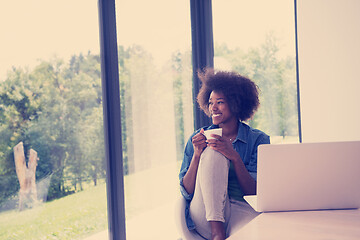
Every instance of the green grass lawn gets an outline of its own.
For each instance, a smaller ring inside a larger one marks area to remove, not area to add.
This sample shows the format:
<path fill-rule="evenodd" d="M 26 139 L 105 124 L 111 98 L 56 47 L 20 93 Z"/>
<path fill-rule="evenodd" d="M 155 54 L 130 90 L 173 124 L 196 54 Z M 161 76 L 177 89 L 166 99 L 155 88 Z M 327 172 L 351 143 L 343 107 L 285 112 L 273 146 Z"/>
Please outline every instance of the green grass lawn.
<path fill-rule="evenodd" d="M 88 185 L 86 190 L 52 201 L 40 204 L 40 206 L 22 211 L 13 210 L 0 213 L 0 240 L 28 240 L 32 239 L 36 240 L 55 239 L 81 239 L 107 229 L 107 211 L 106 184 L 102 183 L 95 187 Z M 174 163 L 138 172 L 124 177 L 125 193 L 126 220 L 130 220 L 138 215 L 169 202 L 173 200 L 179 193 L 177 176 L 180 162 L 174 162 Z M 167 189 L 166 194 L 162 190 Z"/>
<path fill-rule="evenodd" d="M 43 239 L 79 239 L 97 232 L 107 229 L 107 220 L 106 191 L 105 184 L 101 184 L 96 187 L 93 187 L 81 192 L 56 200 L 50 202 L 44 203 L 39 206 L 32 209 L 27 209 L 21 212 L 14 210 L 0 213 L 0 240 L 34 239 L 38 240 Z"/>

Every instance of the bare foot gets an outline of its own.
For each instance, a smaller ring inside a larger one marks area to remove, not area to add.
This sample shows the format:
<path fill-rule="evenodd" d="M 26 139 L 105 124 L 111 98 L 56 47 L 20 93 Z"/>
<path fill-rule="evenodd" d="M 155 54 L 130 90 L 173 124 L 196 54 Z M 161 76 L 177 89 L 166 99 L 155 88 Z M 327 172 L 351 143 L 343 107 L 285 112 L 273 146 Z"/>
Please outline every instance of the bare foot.
<path fill-rule="evenodd" d="M 215 221 L 209 221 L 211 228 L 211 232 L 212 238 L 210 239 L 215 240 L 225 240 L 225 230 L 223 222 Z"/>
<path fill-rule="evenodd" d="M 212 240 L 225 240 L 225 238 L 221 236 L 217 236 L 216 234 L 216 236 L 212 235 Z"/>

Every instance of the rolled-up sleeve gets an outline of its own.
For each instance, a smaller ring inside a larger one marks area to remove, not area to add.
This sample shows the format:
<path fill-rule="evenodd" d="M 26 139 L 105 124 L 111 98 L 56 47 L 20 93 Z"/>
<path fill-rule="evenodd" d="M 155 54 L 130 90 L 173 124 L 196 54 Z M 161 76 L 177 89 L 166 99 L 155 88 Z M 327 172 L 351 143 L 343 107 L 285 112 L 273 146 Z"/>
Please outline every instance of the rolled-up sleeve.
<path fill-rule="evenodd" d="M 270 138 L 269 136 L 265 134 L 261 134 L 256 140 L 254 145 L 252 154 L 249 166 L 248 167 L 249 174 L 255 179 L 253 180 L 257 180 L 257 160 L 258 146 L 264 144 L 270 144 Z"/>
<path fill-rule="evenodd" d="M 194 195 L 187 192 L 183 184 L 183 179 L 188 170 L 190 163 L 192 159 L 193 153 L 193 149 L 192 140 L 191 142 L 192 137 L 190 137 L 187 143 L 185 148 L 183 161 L 181 167 L 179 175 L 180 185 L 180 191 L 182 195 L 185 199 L 189 201 L 192 199 L 193 196 Z"/>
<path fill-rule="evenodd" d="M 182 195 L 185 199 L 189 201 L 193 198 L 193 194 L 189 194 L 186 190 L 183 184 L 183 178 L 181 178 L 180 181 L 180 191 Z"/>

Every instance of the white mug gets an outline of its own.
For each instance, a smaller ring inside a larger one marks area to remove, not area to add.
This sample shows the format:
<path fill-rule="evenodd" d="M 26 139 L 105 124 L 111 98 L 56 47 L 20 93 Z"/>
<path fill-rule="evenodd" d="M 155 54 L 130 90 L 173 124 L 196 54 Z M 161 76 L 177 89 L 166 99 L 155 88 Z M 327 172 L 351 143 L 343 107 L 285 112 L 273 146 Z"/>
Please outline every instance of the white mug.
<path fill-rule="evenodd" d="M 214 137 L 209 136 L 212 134 L 222 136 L 222 128 L 217 128 L 215 129 L 211 129 L 204 131 L 203 135 L 204 134 L 206 138 L 207 139 L 214 139 Z"/>

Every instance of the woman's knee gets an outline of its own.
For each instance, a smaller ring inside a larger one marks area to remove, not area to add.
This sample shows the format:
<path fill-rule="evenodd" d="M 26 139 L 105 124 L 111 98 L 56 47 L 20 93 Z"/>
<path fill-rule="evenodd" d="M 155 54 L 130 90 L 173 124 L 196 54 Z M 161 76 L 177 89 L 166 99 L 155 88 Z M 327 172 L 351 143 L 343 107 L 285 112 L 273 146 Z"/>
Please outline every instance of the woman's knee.
<path fill-rule="evenodd" d="M 198 171 L 202 173 L 199 175 L 204 174 L 210 177 L 214 176 L 224 175 L 227 179 L 228 170 L 229 172 L 230 163 L 228 159 L 220 153 L 212 149 L 208 148 L 206 148 L 203 153 L 201 157 Z"/>
<path fill-rule="evenodd" d="M 200 162 L 203 164 L 209 164 L 213 165 L 214 164 L 218 167 L 222 166 L 227 167 L 229 167 L 229 160 L 223 155 L 219 152 L 207 147 L 204 151 L 201 156 Z"/>

